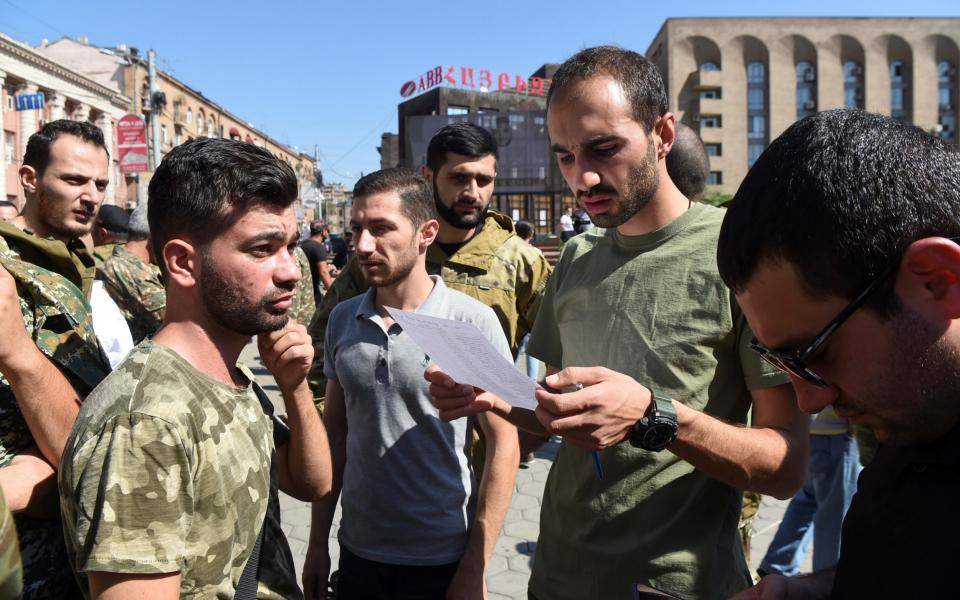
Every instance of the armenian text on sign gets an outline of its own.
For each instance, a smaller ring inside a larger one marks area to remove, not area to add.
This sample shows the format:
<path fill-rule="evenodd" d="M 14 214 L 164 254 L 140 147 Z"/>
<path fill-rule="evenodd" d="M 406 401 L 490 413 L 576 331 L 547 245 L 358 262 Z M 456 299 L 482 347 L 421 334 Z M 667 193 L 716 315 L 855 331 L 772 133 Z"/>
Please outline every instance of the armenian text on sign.
<path fill-rule="evenodd" d="M 45 103 L 45 98 L 42 92 L 31 94 L 23 94 L 15 96 L 15 107 L 16 111 L 20 111 L 42 109 Z"/>
<path fill-rule="evenodd" d="M 438 66 L 423 73 L 418 80 L 412 80 L 405 83 L 401 88 L 401 96 L 406 97 L 429 90 L 440 85 L 445 84 L 484 91 L 495 91 L 544 96 L 548 91 L 551 80 L 538 77 L 525 78 L 520 75 L 512 75 L 506 72 L 501 72 L 495 75 L 489 70 L 470 67 Z"/>

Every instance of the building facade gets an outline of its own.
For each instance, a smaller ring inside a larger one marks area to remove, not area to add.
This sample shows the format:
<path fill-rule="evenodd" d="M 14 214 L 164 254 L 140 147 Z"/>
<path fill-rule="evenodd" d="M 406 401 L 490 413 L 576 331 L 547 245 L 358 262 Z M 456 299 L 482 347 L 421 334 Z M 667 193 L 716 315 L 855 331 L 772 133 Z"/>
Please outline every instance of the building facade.
<path fill-rule="evenodd" d="M 127 200 L 118 165 L 114 131 L 116 122 L 131 109 L 132 101 L 118 90 L 43 54 L 34 48 L 0 33 L 0 118 L 3 148 L 0 154 L 0 199 L 10 200 L 21 210 L 25 198 L 19 182 L 19 171 L 29 137 L 47 122 L 64 118 L 95 123 L 104 133 L 105 141 L 111 156 L 111 165 L 105 202 L 123 206 Z M 43 103 L 33 100 L 28 106 L 38 106 L 17 111 L 18 97 L 26 97 L 42 93 Z"/>
<path fill-rule="evenodd" d="M 312 156 L 279 142 L 257 128 L 167 72 L 157 69 L 157 85 L 165 102 L 157 106 L 160 159 L 176 145 L 196 137 L 218 137 L 244 141 L 265 148 L 277 157 L 291 165 L 297 175 L 302 194 L 309 194 L 305 184 L 316 180 L 316 162 Z M 152 105 L 149 84 L 147 59 L 136 48 L 124 46 L 100 48 L 82 38 L 62 38 L 51 43 L 43 42 L 38 50 L 48 56 L 65 63 L 108 86 L 132 100 L 132 112 L 143 115 L 149 124 L 150 113 L 156 108 Z M 151 151 L 151 170 L 141 177 L 127 176 L 128 198 L 145 198 L 145 189 L 153 168 Z M 154 139 L 151 131 L 148 140 Z"/>
<path fill-rule="evenodd" d="M 575 201 L 564 183 L 551 151 L 546 125 L 546 91 L 557 65 L 548 63 L 531 76 L 546 82 L 542 95 L 514 91 L 487 91 L 449 87 L 436 87 L 398 105 L 398 133 L 395 143 L 391 134 L 384 134 L 380 148 L 382 166 L 397 164 L 413 169 L 419 169 L 425 164 L 427 145 L 437 130 L 450 123 L 468 121 L 490 130 L 498 144 L 498 170 L 491 207 L 517 220 L 526 220 L 532 223 L 538 236 L 553 234 L 565 205 L 574 205 Z"/>
<path fill-rule="evenodd" d="M 859 108 L 908 121 L 951 142 L 957 143 L 958 97 L 960 93 L 960 19 L 954 18 L 695 18 L 667 19 L 645 54 L 660 68 L 668 93 L 670 110 L 683 122 L 698 130 L 710 155 L 712 188 L 733 194 L 749 168 L 769 142 L 797 120 L 823 110 L 838 108 Z"/>

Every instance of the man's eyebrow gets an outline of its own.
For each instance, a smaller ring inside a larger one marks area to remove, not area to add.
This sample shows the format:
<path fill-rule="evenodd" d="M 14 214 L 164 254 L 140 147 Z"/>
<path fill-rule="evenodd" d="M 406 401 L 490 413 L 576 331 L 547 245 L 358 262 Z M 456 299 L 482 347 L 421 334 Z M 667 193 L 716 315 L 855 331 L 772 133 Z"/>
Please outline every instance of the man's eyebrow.
<path fill-rule="evenodd" d="M 246 240 L 246 244 L 254 244 L 266 241 L 286 241 L 287 238 L 282 230 L 278 229 L 268 230 L 262 231 L 252 236 Z"/>
<path fill-rule="evenodd" d="M 578 147 L 582 147 L 589 150 L 606 143 L 615 142 L 619 142 L 623 140 L 622 136 L 611 134 L 605 134 L 592 137 L 578 144 L 575 144 L 569 149 L 560 144 L 554 143 L 551 147 L 552 152 L 557 153 L 566 153 L 574 151 Z"/>

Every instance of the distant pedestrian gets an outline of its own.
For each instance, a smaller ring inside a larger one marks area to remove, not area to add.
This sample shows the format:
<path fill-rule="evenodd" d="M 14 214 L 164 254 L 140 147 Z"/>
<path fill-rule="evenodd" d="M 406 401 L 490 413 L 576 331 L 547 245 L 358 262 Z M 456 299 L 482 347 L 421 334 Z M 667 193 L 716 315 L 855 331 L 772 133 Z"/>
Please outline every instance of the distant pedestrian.
<path fill-rule="evenodd" d="M 666 159 L 667 168 L 672 180 L 681 193 L 692 202 L 698 202 L 702 200 L 705 192 L 710 169 L 709 159 L 704 144 L 696 131 L 684 124 L 678 122 L 676 140 Z"/>
<path fill-rule="evenodd" d="M 559 220 L 559 231 L 561 238 L 561 242 L 566 242 L 576 234 L 574 220 L 574 209 L 571 205 L 565 208 Z"/>
<path fill-rule="evenodd" d="M 329 231 L 327 226 L 323 221 L 315 220 L 310 223 L 310 237 L 300 243 L 307 257 L 310 267 L 310 271 L 314 292 L 315 302 L 319 303 L 325 292 L 332 286 L 333 280 L 327 260 L 329 249 L 327 242 Z"/>

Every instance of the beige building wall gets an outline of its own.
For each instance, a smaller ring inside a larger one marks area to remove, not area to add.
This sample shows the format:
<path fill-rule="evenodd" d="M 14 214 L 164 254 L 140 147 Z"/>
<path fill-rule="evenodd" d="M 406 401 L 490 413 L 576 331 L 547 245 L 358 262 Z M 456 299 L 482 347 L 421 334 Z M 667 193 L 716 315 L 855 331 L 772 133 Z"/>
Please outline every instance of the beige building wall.
<path fill-rule="evenodd" d="M 928 131 L 940 133 L 941 108 L 938 99 L 938 64 L 947 59 L 953 66 L 952 107 L 946 110 L 958 119 L 957 100 L 960 96 L 960 18 L 687 18 L 667 20 L 647 50 L 647 56 L 662 70 L 671 108 L 679 120 L 698 129 L 705 143 L 720 145 L 721 156 L 711 156 L 711 168 L 723 182 L 714 188 L 726 193 L 734 193 L 748 168 L 747 64 L 757 61 L 766 65 L 765 100 L 767 144 L 797 120 L 797 63 L 808 61 L 815 69 L 814 111 L 844 107 L 844 63 L 855 60 L 862 68 L 863 95 L 857 100 L 860 107 L 883 114 L 891 114 L 891 63 L 902 61 L 906 80 L 905 119 Z M 701 126 L 705 117 L 719 117 L 720 127 Z M 701 98 L 701 91 L 715 90 L 721 98 Z M 708 61 L 720 68 L 714 72 L 698 68 Z"/>

